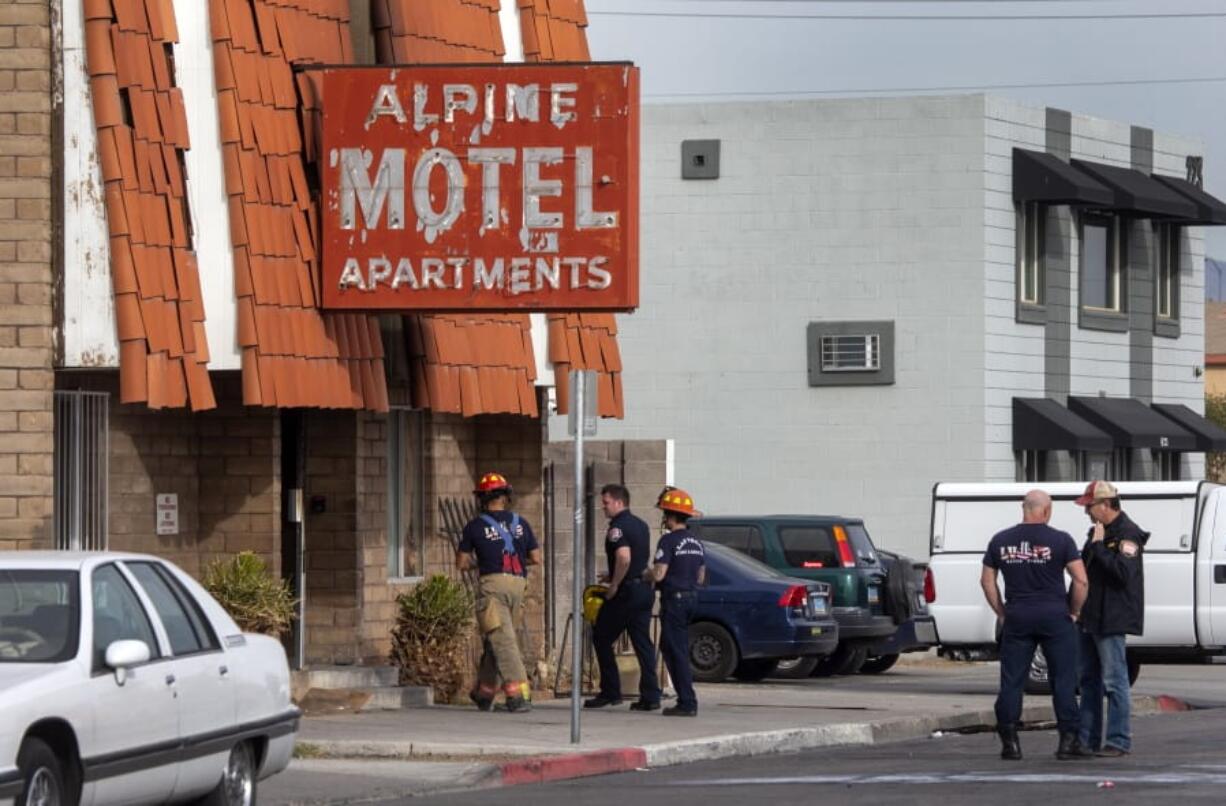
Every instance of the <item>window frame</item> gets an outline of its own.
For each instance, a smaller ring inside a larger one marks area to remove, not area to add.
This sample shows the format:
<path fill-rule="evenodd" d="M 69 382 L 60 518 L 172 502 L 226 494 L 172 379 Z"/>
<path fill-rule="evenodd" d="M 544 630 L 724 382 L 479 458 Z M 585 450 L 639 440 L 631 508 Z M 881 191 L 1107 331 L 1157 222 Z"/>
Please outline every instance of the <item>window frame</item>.
<path fill-rule="evenodd" d="M 388 412 L 385 445 L 387 488 L 386 526 L 387 534 L 387 581 L 397 583 L 416 582 L 424 579 L 425 555 L 425 500 L 424 491 L 425 469 L 423 411 L 413 408 L 392 406 Z M 413 552 L 416 556 L 416 574 L 406 574 L 406 533 L 415 545 Z M 412 464 L 406 474 L 406 466 Z"/>
<path fill-rule="evenodd" d="M 809 387 L 892 385 L 895 381 L 895 324 L 893 320 L 858 320 L 854 321 L 809 321 L 806 332 L 808 383 Z M 823 358 L 825 340 L 832 337 L 876 337 L 877 368 L 825 368 Z"/>
<path fill-rule="evenodd" d="M 1126 231 L 1127 221 L 1119 215 L 1087 212 L 1081 214 L 1078 225 L 1079 251 L 1079 295 L 1078 299 L 1079 327 L 1083 329 L 1117 332 L 1128 332 L 1130 325 L 1128 291 L 1128 241 Z M 1086 227 L 1104 227 L 1106 231 L 1106 284 L 1112 297 L 1109 301 L 1110 308 L 1086 304 L 1088 271 L 1086 243 Z"/>
<path fill-rule="evenodd" d="M 1181 334 L 1181 280 L 1183 227 L 1175 222 L 1156 222 L 1155 227 L 1155 237 L 1154 308 L 1154 335 L 1169 338 L 1178 338 Z M 1164 285 L 1168 304 L 1167 313 L 1162 311 L 1162 301 Z"/>
<path fill-rule="evenodd" d="M 91 633 L 88 651 L 91 657 L 91 677 L 109 674 L 113 671 L 105 665 L 105 647 L 101 665 L 97 653 L 97 629 L 96 606 L 94 600 L 97 574 L 106 569 L 113 569 L 131 594 L 153 637 L 153 644 L 149 645 L 150 657 L 146 663 L 137 665 L 146 665 L 169 660 L 172 656 L 166 654 L 165 649 L 169 649 L 168 642 L 163 648 L 164 628 L 157 616 L 156 611 L 150 612 L 151 605 L 139 583 L 119 562 L 107 562 L 94 567 L 89 573 L 90 593 L 88 602 L 91 612 Z M 138 640 L 136 639 L 116 639 L 120 640 Z M 82 607 L 86 606 L 83 600 Z"/>
<path fill-rule="evenodd" d="M 1046 294 L 1047 230 L 1048 205 L 1034 201 L 1020 201 L 1015 203 L 1015 293 L 1018 322 L 1043 325 L 1046 320 Z M 1027 296 L 1028 279 L 1033 283 L 1033 296 Z"/>
<path fill-rule="evenodd" d="M 123 564 L 148 601 L 166 636 L 170 657 L 181 658 L 223 651 L 216 631 L 198 602 L 174 575 L 162 564 L 155 561 L 128 561 Z M 137 569 L 146 567 L 164 585 L 174 601 L 184 612 L 187 624 L 200 648 L 185 652 L 176 651 L 168 625 L 150 589 L 137 574 Z M 195 622 L 204 630 L 201 634 Z"/>

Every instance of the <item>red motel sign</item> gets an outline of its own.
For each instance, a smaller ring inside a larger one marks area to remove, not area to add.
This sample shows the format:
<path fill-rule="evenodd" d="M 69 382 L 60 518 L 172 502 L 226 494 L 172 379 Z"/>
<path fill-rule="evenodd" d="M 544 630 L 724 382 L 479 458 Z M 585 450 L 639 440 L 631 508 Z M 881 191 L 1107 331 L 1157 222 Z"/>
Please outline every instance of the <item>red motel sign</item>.
<path fill-rule="evenodd" d="M 390 68 L 328 68 L 323 75 L 322 244 L 321 276 L 324 308 L 360 310 L 572 310 L 629 311 L 638 304 L 639 76 L 636 66 L 620 64 L 466 65 Z"/>

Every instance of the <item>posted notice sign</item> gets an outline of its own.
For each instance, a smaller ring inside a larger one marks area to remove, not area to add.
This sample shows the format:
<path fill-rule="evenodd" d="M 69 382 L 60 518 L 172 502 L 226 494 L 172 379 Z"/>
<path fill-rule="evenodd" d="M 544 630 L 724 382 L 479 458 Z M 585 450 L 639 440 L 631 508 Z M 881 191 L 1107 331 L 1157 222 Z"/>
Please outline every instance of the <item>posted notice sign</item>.
<path fill-rule="evenodd" d="M 323 190 L 321 282 L 324 308 L 399 310 L 632 310 L 638 303 L 638 71 L 633 65 L 619 64 L 475 65 L 392 68 L 328 68 L 323 77 L 322 186 Z"/>

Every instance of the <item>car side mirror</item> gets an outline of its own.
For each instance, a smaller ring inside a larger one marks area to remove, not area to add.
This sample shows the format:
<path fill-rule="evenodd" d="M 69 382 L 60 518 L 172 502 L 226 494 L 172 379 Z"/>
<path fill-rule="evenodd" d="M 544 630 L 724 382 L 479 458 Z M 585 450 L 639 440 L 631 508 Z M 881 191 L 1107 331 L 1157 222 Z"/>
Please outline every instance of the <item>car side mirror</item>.
<path fill-rule="evenodd" d="M 133 667 L 148 662 L 151 656 L 150 650 L 147 644 L 142 641 L 134 640 L 118 640 L 109 644 L 105 653 L 105 664 L 114 671 L 116 682 L 119 686 L 123 686 L 126 681 L 128 671 Z"/>

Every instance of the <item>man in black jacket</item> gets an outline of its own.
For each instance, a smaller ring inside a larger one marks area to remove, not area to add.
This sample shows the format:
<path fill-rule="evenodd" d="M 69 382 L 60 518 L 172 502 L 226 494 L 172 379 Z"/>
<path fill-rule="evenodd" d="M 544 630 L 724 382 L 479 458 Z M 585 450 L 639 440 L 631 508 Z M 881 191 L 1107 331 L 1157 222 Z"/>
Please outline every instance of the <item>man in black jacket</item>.
<path fill-rule="evenodd" d="M 1081 553 L 1089 581 L 1089 593 L 1081 614 L 1080 679 L 1081 695 L 1080 744 L 1103 757 L 1120 757 L 1131 752 L 1130 709 L 1130 687 L 1125 647 L 1126 635 L 1142 635 L 1144 614 L 1143 552 L 1149 536 L 1122 511 L 1117 489 L 1108 481 L 1092 481 L 1075 503 L 1084 507 L 1093 524 Z M 1103 740 L 1103 693 L 1108 701 L 1105 744 Z"/>

